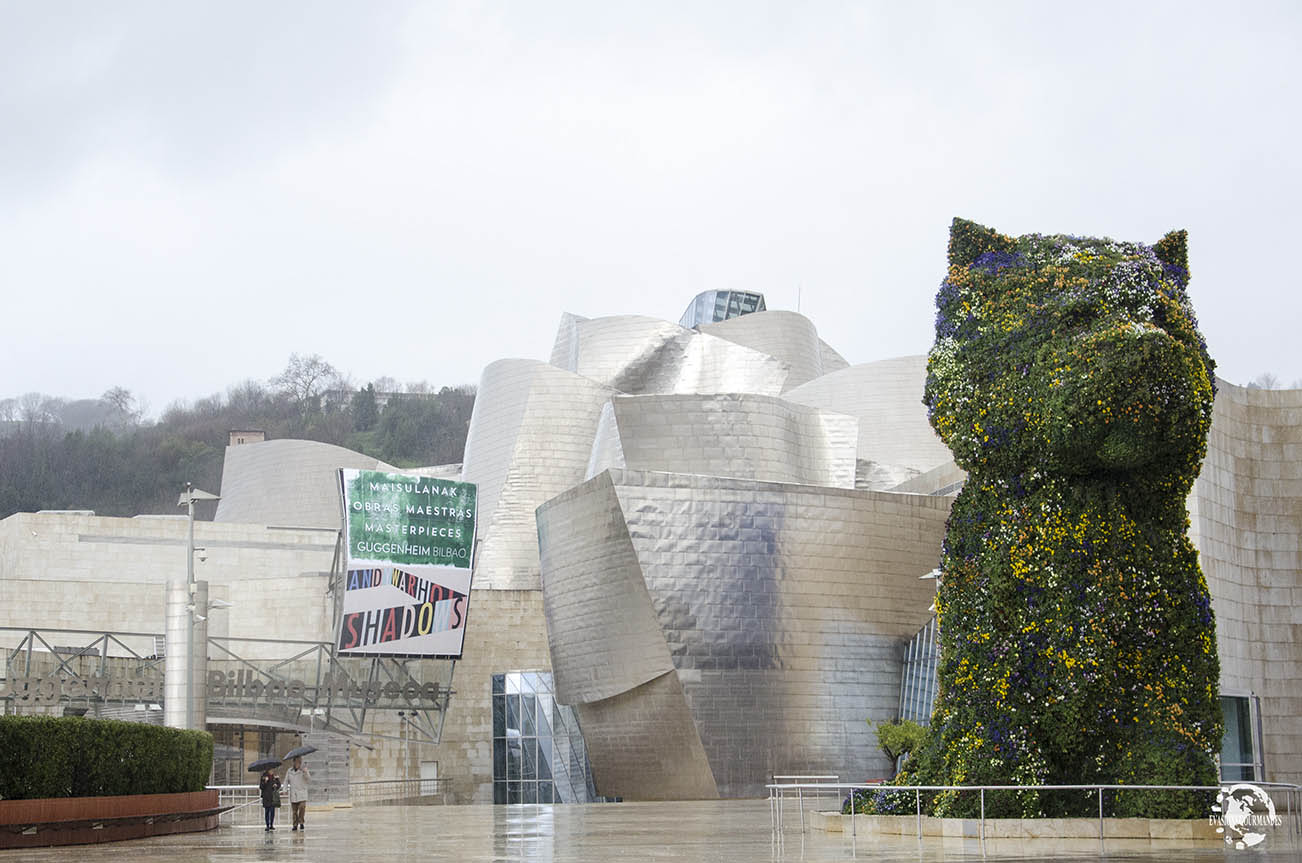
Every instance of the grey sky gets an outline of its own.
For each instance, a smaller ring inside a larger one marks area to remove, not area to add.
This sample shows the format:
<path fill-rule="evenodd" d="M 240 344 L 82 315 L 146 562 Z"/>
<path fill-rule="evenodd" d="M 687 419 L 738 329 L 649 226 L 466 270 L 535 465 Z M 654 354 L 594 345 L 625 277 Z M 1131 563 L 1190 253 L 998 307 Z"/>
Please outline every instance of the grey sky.
<path fill-rule="evenodd" d="M 510 355 L 546 359 L 560 315 L 638 313 L 674 320 L 700 289 L 762 290 L 770 308 L 800 308 L 852 363 L 928 350 L 949 219 L 960 214 L 1010 233 L 1065 232 L 1153 242 L 1174 227 L 1190 230 L 1191 293 L 1221 376 L 1240 384 L 1267 370 L 1286 383 L 1302 377 L 1302 284 L 1290 260 L 1302 245 L 1302 174 L 1296 153 L 1302 125 L 1302 5 L 1282 4 L 568 3 L 0 3 L 0 284 L 4 300 L 0 398 L 34 390 L 76 398 L 124 385 L 160 409 L 281 370 L 291 352 L 321 354 L 360 383 L 382 374 L 446 385 L 476 382 L 485 363 Z"/>

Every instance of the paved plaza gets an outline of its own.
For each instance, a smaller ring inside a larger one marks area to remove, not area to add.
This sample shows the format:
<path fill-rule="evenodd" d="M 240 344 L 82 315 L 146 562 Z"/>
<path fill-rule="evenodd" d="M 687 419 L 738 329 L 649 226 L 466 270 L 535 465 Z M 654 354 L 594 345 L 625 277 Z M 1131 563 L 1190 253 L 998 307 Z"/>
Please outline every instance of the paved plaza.
<path fill-rule="evenodd" d="M 853 849 L 849 836 L 808 832 L 801 836 L 797 812 L 788 810 L 788 827 L 780 841 L 774 837 L 766 800 L 542 806 L 372 806 L 309 813 L 307 831 L 291 833 L 287 825 L 268 835 L 250 819 L 209 832 L 94 846 L 0 852 L 0 863 L 23 861 L 76 861 L 82 863 L 151 861 L 231 863 L 284 860 L 299 863 L 353 863 L 444 860 L 483 863 L 490 861 L 567 861 L 597 863 L 614 860 L 697 861 L 704 863 L 753 863 L 757 861 L 865 861 L 1022 860 L 1054 858 L 1206 861 L 1231 860 L 1277 861 L 1298 860 L 1298 844 L 1281 830 L 1273 850 L 1245 852 L 1214 843 L 1198 845 L 1109 840 L 1103 857 L 1097 842 L 988 842 L 984 853 L 977 841 L 860 838 Z"/>

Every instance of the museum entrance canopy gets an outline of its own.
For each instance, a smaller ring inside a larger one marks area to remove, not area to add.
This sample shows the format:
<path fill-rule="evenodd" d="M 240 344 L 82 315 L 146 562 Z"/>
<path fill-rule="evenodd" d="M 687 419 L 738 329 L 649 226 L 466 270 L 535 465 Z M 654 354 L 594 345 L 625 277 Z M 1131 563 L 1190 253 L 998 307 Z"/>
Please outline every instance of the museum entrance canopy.
<path fill-rule="evenodd" d="M 403 711 L 424 742 L 439 743 L 444 716 L 451 698 L 455 659 L 339 656 L 333 642 L 209 637 L 205 679 L 201 688 L 209 723 L 259 725 L 307 731 L 332 731 L 343 734 L 373 734 L 370 722 L 380 712 Z M 4 714 L 70 714 L 161 723 L 164 692 L 163 635 L 154 633 L 0 627 L 4 659 L 0 693 Z"/>

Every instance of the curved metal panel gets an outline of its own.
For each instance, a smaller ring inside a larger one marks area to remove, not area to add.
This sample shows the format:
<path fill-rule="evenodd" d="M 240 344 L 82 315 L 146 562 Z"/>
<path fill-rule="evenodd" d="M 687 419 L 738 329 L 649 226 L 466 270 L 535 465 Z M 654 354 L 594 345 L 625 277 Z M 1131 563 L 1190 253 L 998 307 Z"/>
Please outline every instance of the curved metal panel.
<path fill-rule="evenodd" d="M 475 589 L 539 589 L 539 563 L 535 509 L 546 500 L 583 481 L 601 409 L 612 391 L 590 380 L 544 363 L 526 360 L 500 360 L 484 370 L 470 424 L 461 479 L 479 484 L 480 544 L 476 557 Z"/>
<path fill-rule="evenodd" d="M 824 373 L 821 343 L 813 323 L 803 315 L 788 311 L 763 311 L 701 326 L 700 331 L 752 349 L 779 359 L 789 367 L 790 373 L 784 384 L 784 389 L 789 389 L 819 377 Z"/>
<path fill-rule="evenodd" d="M 611 421 L 603 424 L 603 433 L 609 434 L 613 425 L 620 458 L 614 459 L 615 444 L 599 439 L 598 444 L 607 455 L 590 463 L 589 474 L 609 467 L 734 477 L 776 482 L 793 482 L 854 489 L 858 421 L 850 416 L 798 405 L 776 397 L 748 394 L 615 396 L 609 406 Z"/>
<path fill-rule="evenodd" d="M 689 710 L 676 674 L 669 672 L 629 692 L 601 701 L 576 705 L 598 793 L 633 800 L 693 800 L 718 798 L 720 794 L 692 714 Z"/>
<path fill-rule="evenodd" d="M 849 367 L 850 363 L 838 352 L 824 341 L 820 338 L 819 343 L 821 360 L 824 374 L 826 374 Z"/>
<path fill-rule="evenodd" d="M 918 577 L 935 567 L 950 500 L 705 476 L 611 470 L 609 474 L 640 575 L 720 795 L 757 796 L 772 773 L 795 770 L 877 776 L 890 770 L 864 720 L 892 720 L 898 705 L 898 650 L 928 617 L 935 585 Z M 611 512 L 595 505 L 585 513 L 569 500 L 564 531 L 554 524 L 539 532 L 548 566 L 543 589 L 552 608 L 581 603 L 563 594 L 595 590 L 607 569 L 601 562 Z M 618 649 L 599 643 L 622 635 L 591 625 L 550 632 L 553 671 L 573 681 L 592 677 L 593 656 L 619 657 Z M 626 584 L 634 565 L 626 561 L 608 604 L 636 594 Z M 600 729 L 582 701 L 585 733 L 616 734 L 617 729 Z M 560 508 L 540 510 L 540 523 L 560 516 Z M 566 571 L 590 573 L 589 579 L 552 577 Z M 599 476 L 587 486 L 590 497 L 603 480 Z M 627 766 L 655 773 L 654 763 Z M 622 697 L 633 702 L 638 689 Z"/>
<path fill-rule="evenodd" d="M 749 392 L 775 395 L 780 393 L 790 373 L 789 365 L 769 355 L 717 337 L 687 329 L 663 320 L 639 316 L 615 316 L 587 320 L 568 315 L 563 321 L 552 358 L 567 363 L 561 367 L 624 393 L 688 393 Z"/>
<path fill-rule="evenodd" d="M 891 359 L 854 366 L 828 374 L 783 393 L 783 398 L 793 402 L 849 414 L 860 418 L 858 458 L 871 464 L 863 472 L 873 488 L 888 488 L 949 461 L 952 455 L 931 428 L 922 398 L 926 374 L 926 356 L 919 355 Z"/>
<path fill-rule="evenodd" d="M 340 528 L 342 515 L 336 470 L 340 468 L 393 470 L 370 456 L 330 444 L 313 441 L 283 439 L 226 447 L 221 488 L 215 521 L 293 527 Z"/>
<path fill-rule="evenodd" d="M 589 479 L 609 468 L 622 468 L 626 466 L 623 452 L 620 431 L 612 401 L 603 404 L 588 466 L 585 473 L 585 479 Z"/>
<path fill-rule="evenodd" d="M 541 555 L 543 601 L 554 671 L 555 691 L 563 704 L 584 703 L 613 697 L 674 669 L 608 473 L 603 474 L 547 502 L 537 510 L 538 538 Z"/>

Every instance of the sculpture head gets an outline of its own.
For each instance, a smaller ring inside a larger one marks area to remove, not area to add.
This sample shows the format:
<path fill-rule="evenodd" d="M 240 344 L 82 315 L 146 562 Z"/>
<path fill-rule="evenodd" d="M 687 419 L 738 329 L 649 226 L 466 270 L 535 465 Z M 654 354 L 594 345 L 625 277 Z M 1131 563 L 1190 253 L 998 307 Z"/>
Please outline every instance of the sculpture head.
<path fill-rule="evenodd" d="M 1154 245 L 1058 235 L 1011 237 L 957 218 L 951 226 L 948 273 L 937 296 L 936 340 L 930 352 L 925 398 L 932 424 L 964 469 L 987 476 L 1066 475 L 1148 476 L 1176 495 L 1186 494 L 1203 456 L 1211 414 L 1214 366 L 1199 331 L 1186 291 L 1188 273 L 1185 231 L 1173 232 Z"/>

